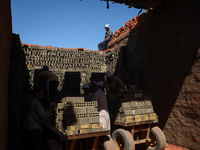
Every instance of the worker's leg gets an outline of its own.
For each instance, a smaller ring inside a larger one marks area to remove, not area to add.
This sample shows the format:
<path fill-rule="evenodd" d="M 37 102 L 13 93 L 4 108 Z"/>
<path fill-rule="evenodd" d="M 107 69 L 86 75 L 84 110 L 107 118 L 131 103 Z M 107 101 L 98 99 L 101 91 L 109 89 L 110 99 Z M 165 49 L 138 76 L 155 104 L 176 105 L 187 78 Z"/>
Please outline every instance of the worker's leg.
<path fill-rule="evenodd" d="M 30 131 L 26 130 L 24 130 L 24 139 L 25 149 L 23 150 L 33 150 L 32 144 L 31 140 Z"/>
<path fill-rule="evenodd" d="M 107 50 L 107 46 L 108 42 L 109 42 L 113 39 L 111 38 L 104 40 L 103 43 L 103 51 L 106 50 Z"/>
<path fill-rule="evenodd" d="M 98 45 L 98 49 L 99 51 L 103 51 L 103 43 L 101 41 Z"/>
<path fill-rule="evenodd" d="M 30 137 L 30 139 L 29 139 L 31 142 L 31 146 L 33 150 L 42 150 L 42 141 L 40 129 L 34 129 L 29 131 Z"/>
<path fill-rule="evenodd" d="M 105 110 L 101 110 L 99 113 L 100 123 L 101 123 L 103 128 L 109 130 L 110 130 L 110 118 L 109 113 Z"/>

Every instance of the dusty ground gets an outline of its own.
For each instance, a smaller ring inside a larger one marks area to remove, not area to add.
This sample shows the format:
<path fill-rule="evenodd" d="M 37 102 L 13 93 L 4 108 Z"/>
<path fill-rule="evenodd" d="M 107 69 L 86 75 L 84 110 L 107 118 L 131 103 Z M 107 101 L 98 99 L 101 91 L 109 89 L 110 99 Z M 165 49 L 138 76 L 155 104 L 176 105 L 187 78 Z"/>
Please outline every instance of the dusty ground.
<path fill-rule="evenodd" d="M 183 147 L 177 146 L 167 143 L 168 147 L 165 148 L 165 150 L 191 150 Z"/>

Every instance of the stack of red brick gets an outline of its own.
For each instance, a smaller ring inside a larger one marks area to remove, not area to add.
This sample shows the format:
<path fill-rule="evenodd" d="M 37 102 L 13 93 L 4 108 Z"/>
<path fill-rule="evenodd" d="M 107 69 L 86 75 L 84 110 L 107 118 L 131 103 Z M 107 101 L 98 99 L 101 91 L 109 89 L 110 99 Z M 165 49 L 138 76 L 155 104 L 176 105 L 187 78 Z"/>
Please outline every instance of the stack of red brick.
<path fill-rule="evenodd" d="M 150 18 L 156 13 L 158 13 L 164 9 L 164 7 L 166 7 L 172 4 L 173 0 L 166 0 L 168 1 L 163 1 L 163 3 L 158 5 L 158 6 L 153 7 L 155 8 L 148 9 L 146 13 L 141 13 L 143 14 L 136 16 L 138 17 L 134 17 L 130 20 L 126 22 L 124 26 L 121 27 L 117 30 L 115 32 L 113 36 L 112 42 L 111 40 L 108 44 L 108 49 L 113 48 L 114 44 L 122 39 L 126 36 L 129 35 L 130 30 L 137 26 L 139 24 Z"/>

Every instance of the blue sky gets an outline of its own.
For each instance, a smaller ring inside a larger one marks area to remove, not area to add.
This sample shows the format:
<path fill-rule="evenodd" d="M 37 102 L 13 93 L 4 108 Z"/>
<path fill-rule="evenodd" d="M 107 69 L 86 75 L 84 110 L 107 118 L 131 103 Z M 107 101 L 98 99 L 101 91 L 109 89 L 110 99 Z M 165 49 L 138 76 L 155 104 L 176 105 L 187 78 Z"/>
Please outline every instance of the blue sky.
<path fill-rule="evenodd" d="M 21 39 L 22 43 L 34 44 L 39 45 L 68 48 L 76 48 L 81 47 L 85 48 L 89 50 L 98 50 L 97 46 L 104 38 L 105 32 L 104 28 L 105 24 L 110 24 L 110 29 L 114 32 L 122 26 L 126 24 L 124 23 L 129 20 L 133 17 L 136 17 L 140 9 L 133 8 L 129 8 L 123 4 L 120 4 L 109 2 L 109 9 L 106 8 L 108 4 L 104 1 L 96 0 L 35 0 L 11 0 L 12 20 L 12 26 L 13 33 L 19 34 Z"/>

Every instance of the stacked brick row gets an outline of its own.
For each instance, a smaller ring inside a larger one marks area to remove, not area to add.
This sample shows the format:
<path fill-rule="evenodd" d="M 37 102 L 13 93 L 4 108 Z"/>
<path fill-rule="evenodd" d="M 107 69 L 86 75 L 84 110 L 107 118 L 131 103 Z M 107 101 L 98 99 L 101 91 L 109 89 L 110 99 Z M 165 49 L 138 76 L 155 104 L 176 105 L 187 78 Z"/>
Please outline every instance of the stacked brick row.
<path fill-rule="evenodd" d="M 61 91 L 65 90 L 67 84 L 71 89 L 67 91 L 74 91 L 74 89 L 71 85 L 74 85 L 79 88 L 75 89 L 75 90 L 80 92 L 80 88 L 79 87 L 83 85 L 85 83 L 89 83 L 92 71 L 93 72 L 97 72 L 97 73 L 106 71 L 106 66 L 105 55 L 106 54 L 93 51 L 90 51 L 78 49 L 68 49 L 53 47 L 54 48 L 47 46 L 47 47 L 35 45 L 31 45 L 23 44 L 22 47 L 23 50 L 25 55 L 25 68 L 28 68 L 30 77 L 29 80 L 31 87 L 35 86 L 34 85 L 34 77 L 36 70 L 41 70 L 44 65 L 50 66 L 49 67 L 50 71 L 51 71 L 57 75 L 59 79 L 59 85 L 58 90 Z M 76 77 L 78 71 L 80 75 L 78 79 L 72 80 L 67 79 L 68 75 L 66 78 L 66 73 L 74 73 Z M 64 84 L 66 83 L 64 82 L 74 81 L 76 80 L 81 82 L 74 84 L 73 82 Z M 74 92 L 76 93 L 72 95 L 77 95 L 77 92 Z M 71 92 L 67 92 L 71 94 L 73 93 Z"/>
<path fill-rule="evenodd" d="M 84 102 L 84 97 L 66 97 L 62 99 L 62 103 L 58 103 L 56 108 L 55 111 L 55 125 L 57 129 L 61 132 L 66 135 L 72 135 L 88 133 L 94 132 L 98 132 L 102 131 L 102 124 L 100 124 L 99 119 L 99 114 L 97 109 L 98 105 L 96 101 L 88 102 Z"/>
<path fill-rule="evenodd" d="M 128 87 L 132 87 L 133 88 L 129 90 L 128 89 L 127 94 L 124 94 L 124 98 L 121 98 L 120 101 L 120 106 L 119 111 L 117 116 L 116 121 L 121 122 L 135 122 L 151 120 L 155 122 L 159 121 L 158 120 L 156 113 L 154 113 L 154 111 L 152 103 L 151 98 L 147 97 L 145 93 L 144 95 L 142 90 L 138 90 L 135 88 L 136 86 L 131 85 Z"/>
<path fill-rule="evenodd" d="M 88 50 L 69 49 L 65 48 L 67 49 L 53 47 L 53 48 L 38 46 L 27 46 L 25 43 L 23 46 L 24 53 L 26 54 L 26 64 L 28 68 L 43 67 L 41 66 L 47 65 L 51 69 L 57 70 L 64 69 L 75 71 L 73 70 L 83 71 L 86 69 L 97 70 L 101 70 L 104 62 L 105 62 L 105 60 L 103 56 L 103 53 L 87 51 Z"/>

